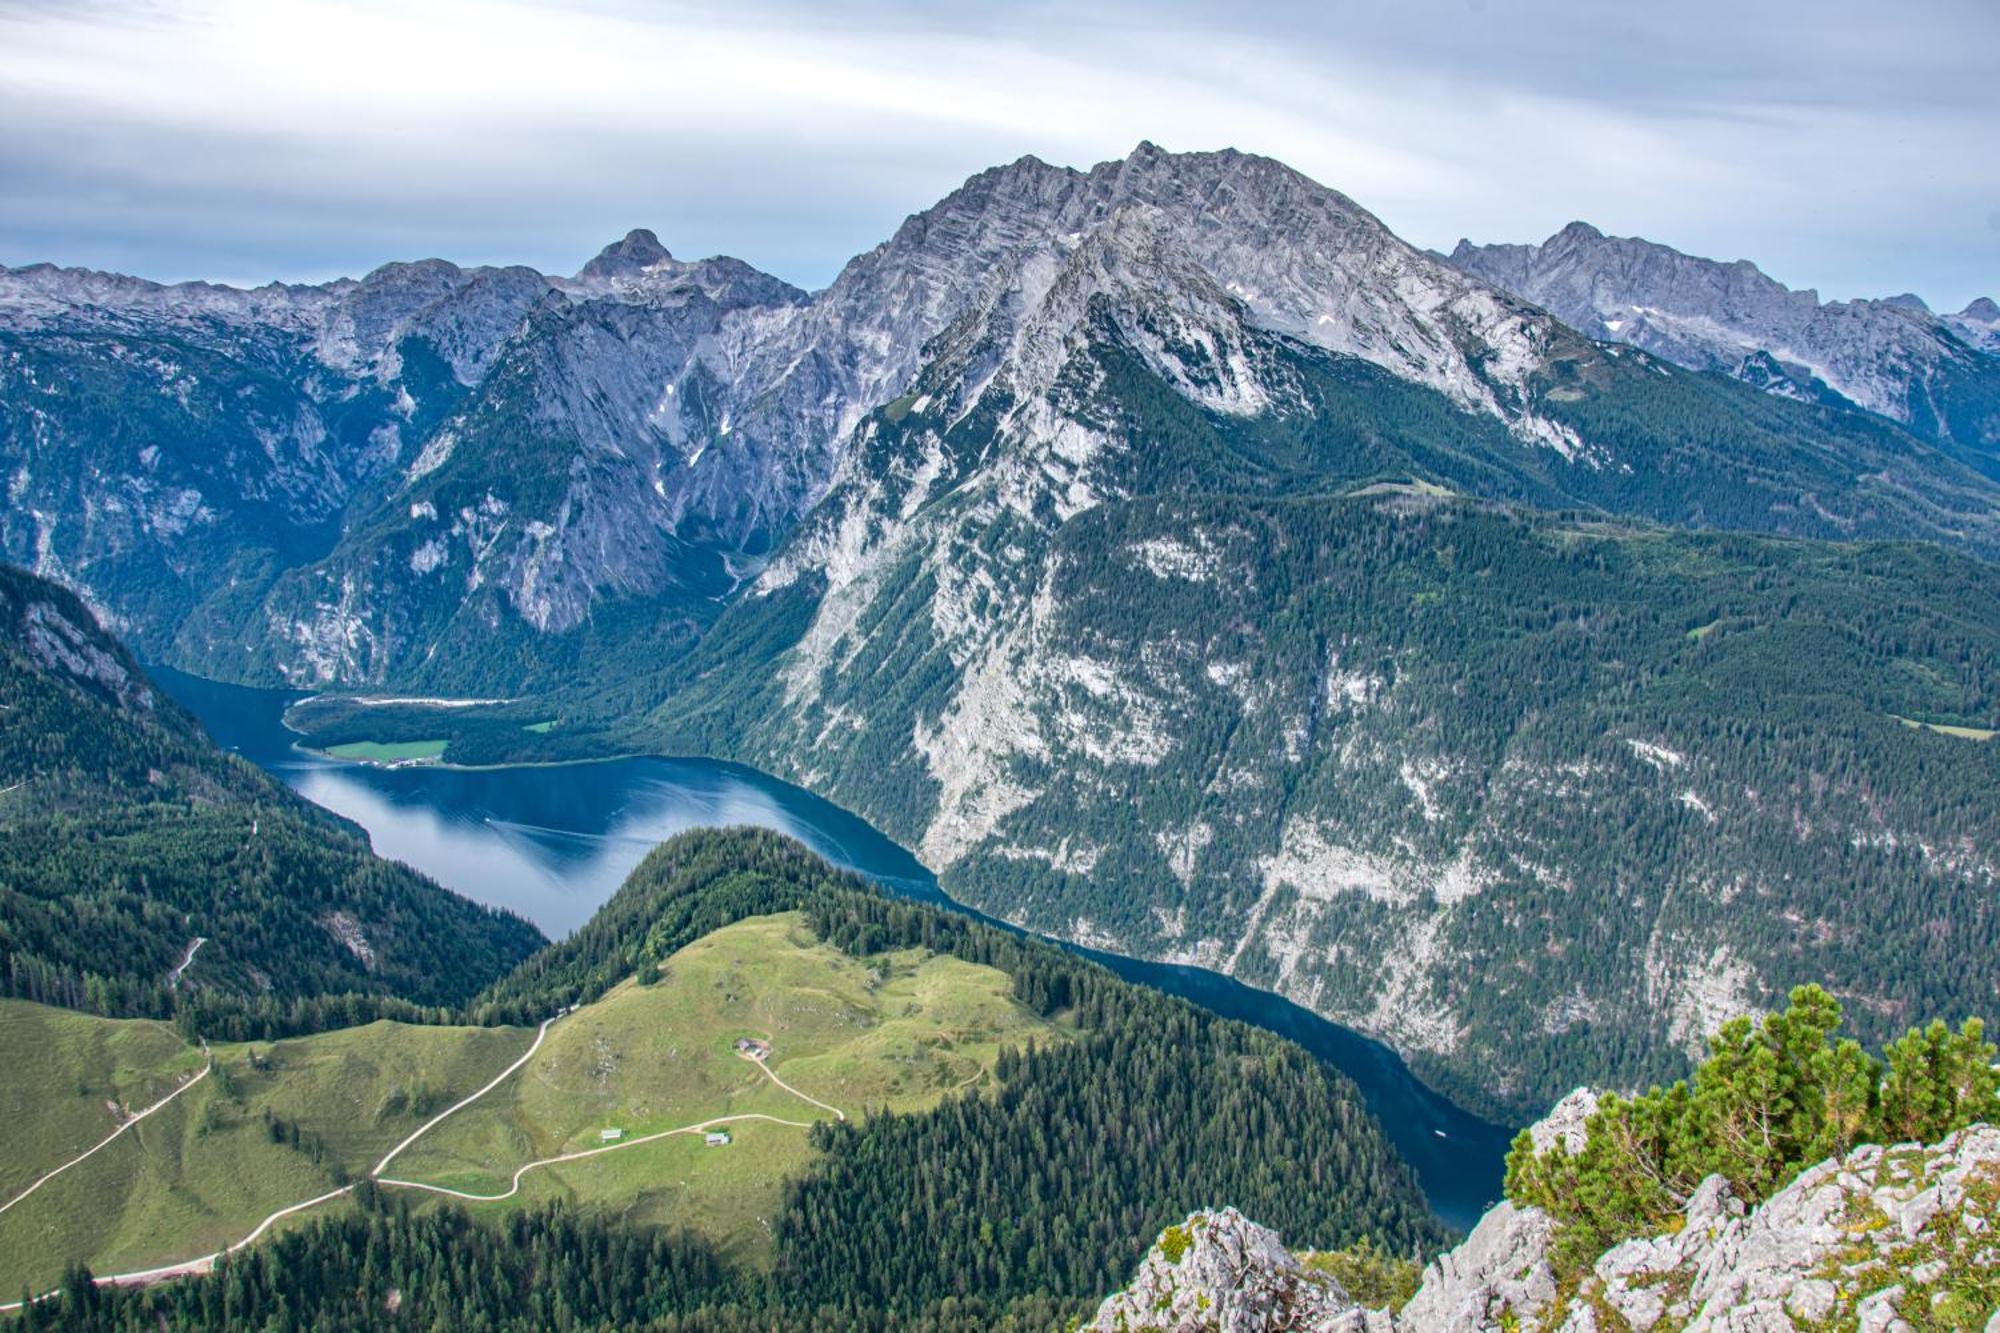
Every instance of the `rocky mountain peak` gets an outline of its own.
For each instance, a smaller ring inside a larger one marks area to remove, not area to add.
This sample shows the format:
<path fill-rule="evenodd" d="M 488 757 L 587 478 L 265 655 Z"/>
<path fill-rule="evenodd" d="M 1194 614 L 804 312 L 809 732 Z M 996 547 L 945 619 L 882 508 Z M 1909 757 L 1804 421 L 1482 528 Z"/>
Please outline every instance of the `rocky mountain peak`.
<path fill-rule="evenodd" d="M 1976 349 L 1994 357 L 2000 357 L 2000 305 L 1990 298 L 1981 297 L 1973 301 L 1957 315 L 1945 316 L 1943 322 Z"/>
<path fill-rule="evenodd" d="M 606 246 L 576 274 L 578 281 L 603 280 L 636 274 L 665 261 L 670 261 L 674 258 L 650 229 L 634 228 L 618 241 Z"/>
<path fill-rule="evenodd" d="M 1013 194 L 1004 200 L 980 177 L 918 220 L 928 241 L 952 229 L 975 230 L 983 243 L 980 273 L 991 273 L 1004 255 L 1018 272 L 1027 254 L 1064 254 L 1135 208 L 1155 210 L 1192 266 L 1237 302 L 1255 327 L 1378 364 L 1397 376 L 1442 391 L 1464 407 L 1505 417 L 1520 427 L 1519 381 L 1544 355 L 1554 324 L 1394 236 L 1379 220 L 1346 196 L 1274 160 L 1231 150 L 1175 154 L 1147 142 L 1122 161 L 1101 164 L 1084 173 L 1054 171 L 1010 178 Z"/>
<path fill-rule="evenodd" d="M 2000 430 L 2000 418 L 1979 405 L 2000 390 L 2000 368 L 1967 359 L 1963 344 L 1984 345 L 1981 327 L 1963 315 L 1940 321 L 1916 295 L 1823 304 L 1813 289 L 1789 289 L 1747 260 L 1722 262 L 1688 254 L 1643 238 L 1607 237 L 1586 224 L 1573 223 L 1538 245 L 1459 243 L 1448 262 L 1545 309 L 1588 335 L 1635 345 L 1685 367 L 1734 375 L 1786 396 L 1841 402 L 1889 417 L 1944 441 L 1961 441 L 1977 450 Z M 1966 380 L 1992 377 L 1992 388 L 1963 393 Z M 1782 369 L 1774 376 L 1757 353 L 1765 354 Z"/>
<path fill-rule="evenodd" d="M 555 285 L 577 298 L 611 297 L 626 302 L 675 305 L 697 296 L 724 308 L 798 305 L 807 301 L 806 293 L 740 260 L 725 255 L 687 262 L 674 258 L 649 229 L 635 229 L 587 263 L 572 280 L 557 280 Z"/>

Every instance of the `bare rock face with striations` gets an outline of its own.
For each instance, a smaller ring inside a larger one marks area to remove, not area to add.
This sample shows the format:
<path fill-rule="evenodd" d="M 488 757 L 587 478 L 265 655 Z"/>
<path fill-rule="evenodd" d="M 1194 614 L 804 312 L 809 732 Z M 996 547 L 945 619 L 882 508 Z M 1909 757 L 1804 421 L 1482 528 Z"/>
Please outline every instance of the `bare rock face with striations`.
<path fill-rule="evenodd" d="M 850 265 L 814 298 L 733 259 L 678 261 L 651 231 L 634 230 L 568 278 L 425 259 L 318 286 L 171 285 L 42 265 L 0 272 L 0 331 L 60 360 L 48 370 L 17 357 L 0 364 L 21 421 L 0 433 L 0 462 L 14 481 L 7 553 L 100 598 L 154 654 L 218 674 L 322 686 L 430 679 L 475 622 L 533 651 L 536 637 L 576 630 L 600 603 L 666 599 L 651 619 L 699 626 L 855 461 L 854 428 L 910 385 L 942 335 L 1035 316 L 1047 289 L 1082 256 L 1170 237 L 1176 261 L 1152 299 L 1172 302 L 1179 277 L 1195 276 L 1214 308 L 1197 323 L 1239 324 L 1365 360 L 1503 422 L 1525 441 L 1571 451 L 1575 437 L 1534 410 L 1523 380 L 1566 335 L 1555 323 L 1402 242 L 1352 201 L 1270 160 L 1232 152 L 1175 155 L 1143 143 L 1129 158 L 1081 172 L 1026 159 L 980 174 Z M 84 408 L 104 400 L 177 447 L 129 458 Z M 60 491 L 81 450 L 102 489 L 129 491 L 107 526 L 88 498 Z M 49 397 L 57 374 L 115 379 L 114 393 Z M 246 618 L 249 572 L 277 584 Z M 448 462 L 464 494 L 430 495 Z M 232 450 L 227 466 L 206 468 L 196 450 Z M 513 485 L 529 469 L 558 484 Z M 164 565 L 173 597 L 155 592 Z"/>
<path fill-rule="evenodd" d="M 519 267 L 464 269 L 441 258 L 385 265 L 358 280 L 246 290 L 201 283 L 169 285 L 44 265 L 0 271 L 0 444 L 11 504 L 0 518 L 0 550 L 84 592 L 153 655 L 222 676 L 356 684 L 387 680 L 454 647 L 453 626 L 517 627 L 524 642 L 573 629 L 599 598 L 706 596 L 733 585 L 714 559 L 688 553 L 679 529 L 724 526 L 723 545 L 769 544 L 795 511 L 797 488 L 760 498 L 760 477 L 717 461 L 691 477 L 707 433 L 727 435 L 729 419 L 698 389 L 688 411 L 672 396 L 729 310 L 802 302 L 805 294 L 732 258 L 678 262 L 646 231 L 614 244 L 571 279 Z M 435 495 L 456 471 L 463 494 Z"/>
<path fill-rule="evenodd" d="M 1209 967 L 1273 989 L 1421 1057 L 1521 1069 L 1520 1041 L 1567 1044 L 1581 1024 L 1651 1028 L 1647 1041 L 1697 1042 L 1714 1014 L 1743 1007 L 1757 974 L 1728 928 L 1660 924 L 1673 901 L 1612 898 L 1596 857 L 1571 850 L 1612 828 L 1576 816 L 1619 799 L 1627 775 L 1667 780 L 1685 757 L 1624 733 L 1600 754 L 1544 749 L 1545 698 L 1513 715 L 1511 739 L 1470 759 L 1462 721 L 1419 716 L 1424 651 L 1402 641 L 1410 602 L 1374 574 L 1343 579 L 1347 553 L 1473 516 L 1447 490 L 1705 526 L 1718 515 L 1807 537 L 1902 536 L 1894 475 L 1937 453 L 1882 420 L 1777 401 L 1630 348 L 1597 343 L 1396 239 L 1350 200 L 1270 161 L 1233 153 L 1174 155 L 1143 145 L 1128 159 L 1079 173 L 1026 159 L 979 175 L 850 267 L 810 304 L 731 313 L 700 363 L 742 367 L 717 398 L 731 429 L 706 431 L 689 486 L 715 468 L 758 479 L 754 506 L 775 514 L 794 496 L 803 515 L 727 611 L 718 642 L 772 646 L 752 668 L 719 660 L 656 720 L 666 746 L 725 753 L 816 789 L 878 822 L 982 910 L 1092 946 Z M 1549 938 L 1515 1012 L 1457 983 L 1469 949 L 1492 948 L 1483 914 L 1553 889 L 1566 896 Z M 1563 935 L 1600 890 L 1626 962 L 1586 981 L 1561 962 Z M 1717 897 L 1745 866 L 1684 819 L 1702 801 L 1688 771 L 1658 792 Z M 1291 599 L 1338 583 L 1350 608 L 1383 596 L 1382 629 L 1366 633 Z M 2000 507 L 1969 495 L 1922 508 L 1973 526 L 2000 521 Z M 1289 501 L 1351 490 L 1346 512 L 1328 528 Z M 1952 466 L 1957 481 L 1987 497 L 1994 485 Z M 1614 1076 L 1574 1064 L 1552 1078 Z M 1537 1102 L 1559 1087 L 1506 1090 Z"/>

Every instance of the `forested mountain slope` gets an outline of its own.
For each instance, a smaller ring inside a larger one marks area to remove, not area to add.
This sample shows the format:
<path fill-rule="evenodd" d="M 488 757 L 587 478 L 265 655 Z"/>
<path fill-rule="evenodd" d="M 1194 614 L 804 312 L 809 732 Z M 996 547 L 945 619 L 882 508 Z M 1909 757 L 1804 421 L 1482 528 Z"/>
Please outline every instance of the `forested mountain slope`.
<path fill-rule="evenodd" d="M 168 1015 L 183 1007 L 202 1013 L 213 1036 L 230 1026 L 319 1024 L 393 1001 L 438 1007 L 462 1002 L 543 943 L 538 931 L 516 917 L 481 908 L 401 866 L 375 858 L 358 831 L 300 799 L 256 768 L 216 749 L 191 718 L 152 686 L 131 657 L 68 590 L 0 565 L 0 924 L 5 993 L 113 1014 Z"/>
<path fill-rule="evenodd" d="M 1145 498 L 1101 504 L 1039 535 L 1028 523 L 963 523 L 977 496 L 948 498 L 910 522 L 908 538 L 843 590 L 806 577 L 741 604 L 717 625 L 690 685 L 655 715 L 662 742 L 729 752 L 831 793 L 919 849 L 961 899 L 1055 935 L 1224 970 L 1389 1040 L 1455 1094 L 1504 1110 L 1545 1101 L 1586 1075 L 1618 1086 L 1669 1073 L 1720 1019 L 1818 977 L 1848 996 L 1864 1034 L 1875 1037 L 1927 1008 L 1985 1012 L 1996 989 L 1995 748 L 2000 611 L 1985 563 L 1916 545 L 1843 545 L 1690 534 L 1578 516 L 1556 517 L 1390 485 L 1339 499 Z"/>
<path fill-rule="evenodd" d="M 1571 329 L 1549 313 L 1399 239 L 1354 201 L 1268 158 L 1139 147 L 1126 159 L 1075 172 L 1028 158 L 978 174 L 808 297 L 729 259 L 683 263 L 637 232 L 567 280 L 425 262 L 322 288 L 227 293 L 33 269 L 0 274 L 10 545 L 136 618 L 155 613 L 93 582 L 87 564 L 192 570 L 205 597 L 162 647 L 170 661 L 233 677 L 510 698 L 504 715 L 440 709 L 366 720 L 462 737 L 447 758 L 572 757 L 634 747 L 741 757 L 844 801 L 918 849 L 959 895 L 1042 930 L 1223 968 L 1395 1042 L 1436 1077 L 1492 1108 L 1529 1109 L 1581 1075 L 1618 1081 L 1670 1070 L 1718 1015 L 1824 976 L 1885 1025 L 1923 1001 L 1977 1009 L 1994 980 L 1993 685 L 2000 484 L 1882 416 L 1783 397 Z M 93 546 L 137 511 L 104 503 L 164 457 L 64 413 L 127 400 L 182 423 L 150 431 L 191 457 L 217 449 L 258 495 L 319 496 L 249 546 L 221 516 Z M 170 336 L 271 373 L 315 404 L 301 434 L 325 460 L 267 476 L 269 422 L 182 421 L 203 393 L 133 346 Z M 108 364 L 127 377 L 97 394 L 74 387 Z M 336 403 L 358 413 L 354 433 L 321 428 Z"/>

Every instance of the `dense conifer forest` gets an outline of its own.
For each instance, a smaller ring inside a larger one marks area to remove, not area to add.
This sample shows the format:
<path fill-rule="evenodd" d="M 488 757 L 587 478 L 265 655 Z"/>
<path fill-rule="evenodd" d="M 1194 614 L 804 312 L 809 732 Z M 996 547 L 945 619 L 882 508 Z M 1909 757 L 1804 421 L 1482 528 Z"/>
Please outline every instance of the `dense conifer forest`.
<path fill-rule="evenodd" d="M 360 831 L 298 797 L 255 767 L 216 748 L 194 720 L 158 690 L 72 594 L 21 571 L 0 566 L 0 789 L 0 993 L 115 1016 L 183 1017 L 188 1032 L 222 1038 L 276 1035 L 460 1005 L 544 942 L 538 931 L 517 917 L 480 907 L 402 866 L 374 857 Z"/>
<path fill-rule="evenodd" d="M 1791 986 L 1817 980 L 1861 998 L 1850 1021 L 1879 1044 L 1926 1012 L 1991 1013 L 2000 933 L 1993 897 L 2000 745 L 2000 604 L 1986 562 L 1916 543 L 1837 543 L 1675 530 L 1583 513 L 1545 513 L 1398 486 L 1326 499 L 1147 496 L 1100 505 L 1060 527 L 1038 572 L 968 552 L 965 565 L 1034 615 L 1031 634 L 947 641 L 928 610 L 941 580 L 927 547 L 916 546 L 818 674 L 786 653 L 809 626 L 814 587 L 801 584 L 731 608 L 687 666 L 688 688 L 655 715 L 671 749 L 722 752 L 809 782 L 913 847 L 943 826 L 980 830 L 939 872 L 954 898 L 1056 935 L 1080 929 L 1126 954 L 1198 957 L 1390 1041 L 1451 1096 L 1502 1116 L 1529 1117 L 1581 1080 L 1634 1086 L 1682 1074 L 1701 1023 L 1675 1002 L 1727 970 L 1744 1003 L 1777 1005 Z M 1002 728 L 954 712 L 972 667 L 1018 683 Z M 953 761 L 949 785 L 909 738 L 952 726 L 987 739 Z M 1006 791 L 1005 815 L 982 823 L 951 792 Z M 1185 577 L 1146 563 L 1159 550 L 1184 563 Z M 995 548 L 1029 539 L 1012 530 L 980 539 Z"/>
<path fill-rule="evenodd" d="M 1573 1154 L 1559 1145 L 1538 1155 L 1530 1132 L 1523 1131 L 1509 1156 L 1506 1188 L 1510 1200 L 1549 1211 L 1558 1224 L 1557 1260 L 1575 1275 L 1614 1244 L 1669 1229 L 1703 1179 L 1717 1173 L 1747 1205 L 1764 1201 L 1813 1163 L 1843 1157 L 1861 1144 L 1931 1144 L 1970 1124 L 2000 1120 L 2000 1070 L 1980 1019 L 1968 1019 L 1955 1031 L 1941 1019 L 1908 1031 L 1876 1058 L 1851 1038 L 1836 1038 L 1844 1013 L 1838 1001 L 1817 985 L 1795 989 L 1785 1010 L 1753 1023 L 1746 1017 L 1730 1021 L 1709 1042 L 1709 1054 L 1690 1077 L 1633 1097 L 1606 1096 L 1586 1123 L 1583 1148 Z"/>

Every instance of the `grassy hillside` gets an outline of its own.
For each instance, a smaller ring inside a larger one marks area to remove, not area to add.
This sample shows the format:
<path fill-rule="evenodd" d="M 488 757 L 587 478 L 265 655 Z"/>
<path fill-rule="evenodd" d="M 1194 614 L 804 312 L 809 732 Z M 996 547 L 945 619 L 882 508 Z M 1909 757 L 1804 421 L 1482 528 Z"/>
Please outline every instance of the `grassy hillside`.
<path fill-rule="evenodd" d="M 781 1088 L 733 1047 L 739 1037 L 772 1043 L 768 1069 L 800 1092 L 856 1117 L 877 1110 L 920 1111 L 988 1079 L 1002 1044 L 1060 1039 L 1060 1029 L 1019 1006 L 1004 972 L 915 948 L 857 959 L 815 939 L 802 913 L 750 918 L 701 938 L 659 965 L 653 984 L 630 980 L 556 1025 L 530 1065 L 500 1089 L 422 1140 L 395 1164 L 395 1176 L 487 1195 L 508 1190 L 512 1169 L 529 1161 L 600 1146 L 600 1130 L 618 1128 L 630 1139 L 723 1117 L 758 1114 L 805 1124 L 833 1118 L 833 1113 Z M 553 1198 L 605 1204 L 634 1219 L 698 1230 L 734 1257 L 767 1264 L 785 1179 L 801 1173 L 816 1153 L 799 1127 L 751 1121 L 726 1126 L 738 1142 L 718 1151 L 689 1136 L 531 1172 L 506 1208 Z"/>
<path fill-rule="evenodd" d="M 168 1025 L 151 1020 L 113 1021 L 25 1002 L 0 1001 L 0 1065 L 19 1074 L 35 1071 L 34 1077 L 10 1077 L 0 1089 L 0 1204 L 15 1196 L 43 1171 L 93 1146 L 119 1126 L 128 1114 L 150 1106 L 205 1066 L 199 1049 L 190 1046 Z"/>
<path fill-rule="evenodd" d="M 288 1220 L 291 1299 L 307 1297 L 306 1254 L 340 1300 L 384 1274 L 380 1263 L 357 1275 L 351 1245 L 424 1247 L 468 1215 L 490 1238 L 454 1241 L 455 1253 L 502 1246 L 492 1265 L 566 1274 L 577 1253 L 651 1245 L 649 1261 L 711 1274 L 672 1293 L 672 1308 L 724 1307 L 722 1327 L 879 1327 L 933 1315 L 956 1327 L 992 1327 L 1025 1311 L 1074 1314 L 1137 1255 L 1138 1240 L 1203 1198 L 1235 1197 L 1324 1246 L 1370 1237 L 1398 1252 L 1434 1247 L 1443 1236 L 1349 1083 L 1286 1042 L 1127 983 L 1060 950 L 927 907 L 888 900 L 778 835 L 737 830 L 683 835 L 655 851 L 587 929 L 540 954 L 484 1003 L 489 1018 L 582 1003 L 536 1035 L 524 1027 L 368 1026 L 273 1042 L 215 1046 L 215 1069 L 87 1161 L 0 1214 L 0 1284 L 45 1286 L 77 1259 L 107 1273 L 191 1257 L 238 1238 L 273 1210 L 364 1177 L 416 1127 L 485 1086 L 350 1197 Z M 161 1024 L 98 1018 L 15 1001 L 0 1006 L 0 1058 L 43 1050 L 63 1077 L 13 1091 L 16 1129 L 0 1127 L 10 1191 L 112 1130 L 106 1090 L 135 1105 L 203 1064 Z M 118 1305 L 135 1319 L 212 1289 L 197 1281 Z M 602 1147 L 601 1130 L 620 1129 L 625 1147 L 516 1174 L 541 1158 Z M 732 1117 L 729 1145 L 709 1147 L 696 1132 L 635 1141 Z M 449 1325 L 493 1294 L 482 1287 L 425 1318 Z M 534 1257 L 552 1225 L 565 1237 L 562 1255 Z M 608 1289 L 592 1280 L 575 1300 L 600 1311 Z M 768 1044 L 762 1068 L 737 1051 L 741 1038 Z M 387 1207 L 400 1217 L 387 1227 L 353 1217 Z M 506 1199 L 461 1200 L 423 1186 Z"/>
<path fill-rule="evenodd" d="M 272 1211 L 361 1177 L 389 1147 L 523 1052 L 532 1035 L 519 1029 L 432 1027 L 381 1023 L 274 1043 L 217 1045 L 212 1072 L 84 1161 L 0 1213 L 0 1290 L 44 1289 L 60 1279 L 67 1263 L 82 1260 L 100 1272 L 133 1271 L 194 1257 L 237 1241 Z M 0 1106 L 0 1205 L 16 1198 L 32 1181 L 106 1138 L 130 1115 L 152 1105 L 207 1065 L 201 1052 L 158 1021 L 108 1019 L 15 1000 L 0 1000 L 0 1065 L 34 1075 L 9 1079 Z"/>
<path fill-rule="evenodd" d="M 461 1003 L 543 942 L 533 926 L 450 893 L 405 867 L 373 856 L 359 831 L 306 802 L 254 767 L 217 749 L 191 717 L 151 685 L 131 657 L 69 592 L 18 570 L 0 567 L 0 972 L 0 993 L 111 1014 L 161 1016 L 190 1011 L 206 1035 L 250 1035 L 353 1022 L 402 1004 L 435 1007 Z"/>

